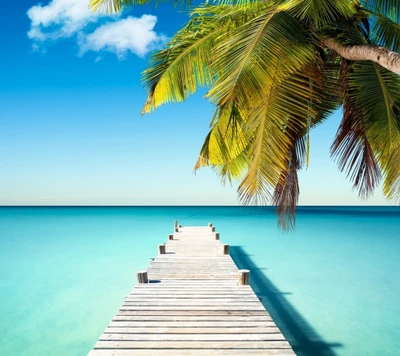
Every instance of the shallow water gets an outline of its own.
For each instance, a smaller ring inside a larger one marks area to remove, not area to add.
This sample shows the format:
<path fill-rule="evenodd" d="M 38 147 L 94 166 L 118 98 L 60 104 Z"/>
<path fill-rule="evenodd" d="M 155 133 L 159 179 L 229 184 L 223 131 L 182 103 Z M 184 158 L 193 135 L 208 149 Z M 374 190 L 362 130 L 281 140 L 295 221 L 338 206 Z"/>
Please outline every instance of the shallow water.
<path fill-rule="evenodd" d="M 124 297 L 135 284 L 135 272 L 148 266 L 150 258 L 157 254 L 157 245 L 166 241 L 176 218 L 184 225 L 204 225 L 212 221 L 221 235 L 221 241 L 231 244 L 231 253 L 238 266 L 250 268 L 253 287 L 298 354 L 309 355 L 397 355 L 400 348 L 400 328 L 398 322 L 400 315 L 400 207 L 299 207 L 296 231 L 290 234 L 282 234 L 276 227 L 276 217 L 271 208 L 240 207 L 130 207 L 68 208 L 22 208 L 0 208 L 0 292 L 2 296 L 0 327 L 2 338 L 0 355 L 86 355 L 118 309 Z"/>

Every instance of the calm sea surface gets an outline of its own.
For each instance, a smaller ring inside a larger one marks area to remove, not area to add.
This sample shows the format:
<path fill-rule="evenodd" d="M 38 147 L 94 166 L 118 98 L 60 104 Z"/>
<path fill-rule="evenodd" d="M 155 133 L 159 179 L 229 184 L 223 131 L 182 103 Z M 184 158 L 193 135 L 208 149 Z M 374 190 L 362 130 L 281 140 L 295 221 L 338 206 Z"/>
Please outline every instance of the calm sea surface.
<path fill-rule="evenodd" d="M 135 284 L 135 272 L 148 266 L 150 258 L 156 256 L 158 244 L 166 241 L 176 218 L 182 225 L 205 225 L 212 221 L 220 233 L 222 241 L 231 245 L 231 253 L 237 265 L 251 269 L 252 286 L 299 355 L 400 355 L 400 207 L 299 207 L 296 231 L 290 234 L 282 234 L 276 227 L 276 218 L 272 208 L 234 207 L 115 207 L 91 208 L 0 208 L 0 336 L 0 355 L 59 355 L 86 355 Z"/>

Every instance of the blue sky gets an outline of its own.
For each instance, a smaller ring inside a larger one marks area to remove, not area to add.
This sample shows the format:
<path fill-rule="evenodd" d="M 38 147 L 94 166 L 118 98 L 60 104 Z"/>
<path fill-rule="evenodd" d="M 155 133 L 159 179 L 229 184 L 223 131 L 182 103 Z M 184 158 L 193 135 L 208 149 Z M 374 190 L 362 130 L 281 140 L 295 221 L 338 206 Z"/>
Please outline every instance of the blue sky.
<path fill-rule="evenodd" d="M 236 186 L 223 186 L 211 170 L 206 168 L 194 175 L 193 167 L 209 125 L 214 108 L 203 99 L 205 91 L 198 93 L 182 104 L 169 104 L 144 117 L 139 114 L 147 95 L 140 82 L 141 73 L 146 67 L 149 51 L 157 47 L 185 23 L 187 15 L 169 5 L 151 6 L 138 6 L 117 17 L 92 15 L 87 10 L 83 0 L 57 0 L 41 2 L 23 0 L 7 5 L 3 2 L 0 6 L 0 41 L 1 45 L 0 68 L 0 205 L 106 205 L 110 204 L 135 205 L 237 205 Z M 300 205 L 381 205 L 387 203 L 380 190 L 367 203 L 360 200 L 349 182 L 329 157 L 329 148 L 340 120 L 340 111 L 311 134 L 311 163 L 308 169 L 300 174 L 301 191 Z"/>

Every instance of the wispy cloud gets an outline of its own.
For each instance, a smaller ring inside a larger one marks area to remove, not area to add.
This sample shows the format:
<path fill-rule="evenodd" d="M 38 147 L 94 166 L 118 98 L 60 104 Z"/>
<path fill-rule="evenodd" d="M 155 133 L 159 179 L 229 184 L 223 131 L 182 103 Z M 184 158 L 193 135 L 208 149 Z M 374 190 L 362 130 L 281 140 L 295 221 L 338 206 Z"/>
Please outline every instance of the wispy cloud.
<path fill-rule="evenodd" d="M 153 30 L 158 18 L 151 15 L 144 15 L 140 18 L 130 17 L 123 19 L 116 17 L 112 17 L 99 13 L 93 13 L 88 7 L 88 2 L 83 0 L 53 0 L 46 5 L 37 4 L 28 10 L 27 14 L 31 21 L 31 27 L 27 35 L 33 42 L 32 49 L 42 49 L 50 43 L 65 38 L 76 40 L 79 47 L 79 54 L 82 55 L 89 51 L 101 52 L 105 51 L 115 53 L 119 58 L 123 58 L 126 54 L 130 52 L 142 57 L 165 42 L 166 38 Z"/>

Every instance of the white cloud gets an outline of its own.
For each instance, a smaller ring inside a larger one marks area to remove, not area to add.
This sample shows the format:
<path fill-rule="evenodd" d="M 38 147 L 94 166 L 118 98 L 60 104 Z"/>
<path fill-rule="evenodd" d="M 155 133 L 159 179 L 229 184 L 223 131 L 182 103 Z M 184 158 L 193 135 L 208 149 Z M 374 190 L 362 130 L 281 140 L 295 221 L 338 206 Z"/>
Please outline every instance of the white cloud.
<path fill-rule="evenodd" d="M 116 53 L 119 58 L 123 58 L 126 54 L 130 52 L 142 57 L 151 50 L 159 46 L 167 39 L 153 30 L 158 18 L 151 15 L 144 15 L 140 18 L 130 17 L 124 19 L 108 17 L 98 13 L 93 13 L 88 7 L 88 0 L 53 0 L 47 5 L 38 4 L 30 8 L 27 13 L 31 21 L 31 27 L 27 35 L 33 42 L 32 49 L 37 50 L 45 46 L 49 41 L 55 41 L 65 37 L 77 40 L 80 56 L 89 51 L 100 52 L 104 51 Z"/>
<path fill-rule="evenodd" d="M 91 22 L 96 22 L 101 15 L 97 13 L 93 13 L 88 7 L 88 1 L 82 0 L 52 0 L 49 4 L 44 6 L 40 5 L 33 6 L 28 10 L 27 14 L 31 21 L 31 28 L 28 33 L 28 37 L 37 41 L 44 41 L 51 38 L 53 40 L 64 37 L 71 37 L 81 30 Z"/>
<path fill-rule="evenodd" d="M 156 33 L 153 29 L 157 20 L 156 16 L 148 15 L 144 15 L 140 18 L 128 17 L 128 18 L 105 24 L 96 29 L 93 33 L 85 35 L 80 38 L 78 43 L 82 54 L 88 51 L 108 51 L 116 53 L 121 59 L 127 52 L 131 52 L 141 57 L 164 42 L 165 37 Z"/>

